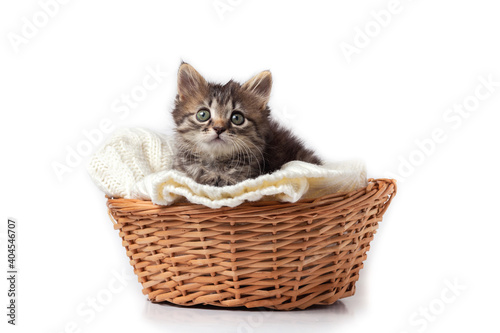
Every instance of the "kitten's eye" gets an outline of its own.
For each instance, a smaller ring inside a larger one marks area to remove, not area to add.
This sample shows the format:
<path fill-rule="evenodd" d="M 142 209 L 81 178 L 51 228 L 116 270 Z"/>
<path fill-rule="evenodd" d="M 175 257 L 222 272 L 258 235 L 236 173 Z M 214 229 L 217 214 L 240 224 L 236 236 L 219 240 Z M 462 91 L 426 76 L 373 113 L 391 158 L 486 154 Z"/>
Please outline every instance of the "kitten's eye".
<path fill-rule="evenodd" d="M 203 110 L 199 110 L 196 115 L 196 119 L 201 122 L 204 122 L 210 119 L 210 111 L 209 111 L 205 109 L 201 109 Z"/>
<path fill-rule="evenodd" d="M 238 112 L 233 112 L 231 116 L 231 122 L 236 125 L 242 125 L 245 119 L 242 113 Z"/>

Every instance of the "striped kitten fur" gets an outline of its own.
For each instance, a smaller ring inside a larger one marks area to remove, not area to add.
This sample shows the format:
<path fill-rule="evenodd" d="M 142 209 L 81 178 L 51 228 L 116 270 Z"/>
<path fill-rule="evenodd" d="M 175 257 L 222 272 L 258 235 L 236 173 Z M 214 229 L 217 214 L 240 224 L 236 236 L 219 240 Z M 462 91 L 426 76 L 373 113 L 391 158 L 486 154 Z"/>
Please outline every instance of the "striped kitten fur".
<path fill-rule="evenodd" d="M 190 64 L 182 63 L 178 72 L 178 93 L 172 113 L 176 126 L 176 153 L 173 168 L 184 172 L 199 183 L 220 186 L 232 185 L 244 180 L 277 170 L 284 164 L 293 160 L 299 160 L 315 164 L 321 164 L 321 160 L 287 129 L 283 128 L 270 118 L 270 110 L 267 105 L 272 85 L 272 77 L 270 71 L 263 71 L 241 85 L 231 80 L 224 85 L 207 82 Z"/>

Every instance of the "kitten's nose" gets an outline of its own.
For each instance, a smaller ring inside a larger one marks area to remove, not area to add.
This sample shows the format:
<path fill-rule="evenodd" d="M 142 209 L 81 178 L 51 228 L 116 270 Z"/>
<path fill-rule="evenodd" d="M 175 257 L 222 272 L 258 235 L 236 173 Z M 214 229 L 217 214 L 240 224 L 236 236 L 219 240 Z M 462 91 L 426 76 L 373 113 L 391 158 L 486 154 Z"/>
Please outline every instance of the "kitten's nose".
<path fill-rule="evenodd" d="M 219 135 L 225 131 L 227 129 L 223 127 L 213 127 L 213 130 Z"/>

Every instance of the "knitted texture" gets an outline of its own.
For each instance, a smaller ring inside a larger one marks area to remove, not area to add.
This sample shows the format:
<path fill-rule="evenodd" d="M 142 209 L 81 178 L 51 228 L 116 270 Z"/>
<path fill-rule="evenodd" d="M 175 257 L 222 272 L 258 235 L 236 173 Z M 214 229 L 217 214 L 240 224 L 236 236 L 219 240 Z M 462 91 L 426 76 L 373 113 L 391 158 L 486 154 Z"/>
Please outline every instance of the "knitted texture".
<path fill-rule="evenodd" d="M 367 185 L 365 165 L 361 162 L 355 161 L 328 164 L 320 166 L 294 160 L 284 165 L 280 170 L 229 186 L 221 187 L 199 184 L 182 172 L 171 169 L 174 155 L 174 145 L 171 137 L 164 136 L 145 129 L 132 128 L 117 130 L 92 158 L 88 166 L 88 171 L 95 184 L 109 197 L 131 199 L 151 200 L 155 204 L 166 205 L 185 200 L 212 208 L 219 208 L 225 206 L 234 207 L 246 201 L 256 201 L 261 199 L 294 202 L 302 198 L 314 198 L 334 193 L 355 190 Z"/>

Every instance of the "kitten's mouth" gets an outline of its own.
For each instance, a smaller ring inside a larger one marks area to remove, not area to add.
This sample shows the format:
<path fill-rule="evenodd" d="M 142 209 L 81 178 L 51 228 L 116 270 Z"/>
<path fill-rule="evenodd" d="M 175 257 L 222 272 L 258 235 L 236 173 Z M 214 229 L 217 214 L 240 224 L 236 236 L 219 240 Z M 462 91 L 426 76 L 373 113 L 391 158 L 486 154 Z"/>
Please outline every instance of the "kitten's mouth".
<path fill-rule="evenodd" d="M 226 143 L 223 139 L 217 138 L 215 139 L 214 139 L 209 143 L 214 147 L 219 146 L 221 147 L 226 145 Z"/>
<path fill-rule="evenodd" d="M 209 139 L 205 141 L 207 151 L 210 151 L 210 153 L 221 154 L 225 153 L 228 148 L 230 147 L 229 143 L 225 137 L 224 139 L 224 136 L 215 135 L 210 138 L 206 138 Z"/>
<path fill-rule="evenodd" d="M 226 141 L 219 136 L 216 137 L 209 142 L 220 143 L 224 142 Z"/>

